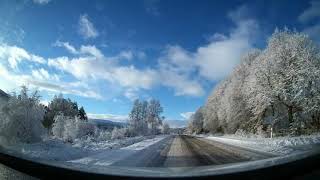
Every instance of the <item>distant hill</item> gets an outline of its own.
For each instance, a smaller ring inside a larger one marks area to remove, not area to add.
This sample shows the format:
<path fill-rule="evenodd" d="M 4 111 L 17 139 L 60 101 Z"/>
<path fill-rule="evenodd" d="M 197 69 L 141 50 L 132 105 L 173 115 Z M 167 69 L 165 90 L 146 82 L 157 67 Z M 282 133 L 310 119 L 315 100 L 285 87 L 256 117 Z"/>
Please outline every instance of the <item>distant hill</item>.
<path fill-rule="evenodd" d="M 127 126 L 127 123 L 118 122 L 110 121 L 112 120 L 98 119 L 89 119 L 89 123 L 92 123 L 97 125 L 97 127 L 104 129 L 112 130 L 115 127 L 119 128 Z"/>
<path fill-rule="evenodd" d="M 120 127 L 125 127 L 129 124 L 125 122 L 116 122 L 111 120 L 101 119 L 89 119 L 89 123 L 93 123 L 97 125 L 99 128 L 108 129 L 113 129 L 115 127 L 122 128 Z M 168 123 L 171 128 L 183 128 L 187 126 L 187 121 L 185 120 L 164 120 L 164 123 Z"/>
<path fill-rule="evenodd" d="M 171 128 L 182 128 L 187 126 L 187 120 L 164 120 L 164 123 L 168 123 Z"/>

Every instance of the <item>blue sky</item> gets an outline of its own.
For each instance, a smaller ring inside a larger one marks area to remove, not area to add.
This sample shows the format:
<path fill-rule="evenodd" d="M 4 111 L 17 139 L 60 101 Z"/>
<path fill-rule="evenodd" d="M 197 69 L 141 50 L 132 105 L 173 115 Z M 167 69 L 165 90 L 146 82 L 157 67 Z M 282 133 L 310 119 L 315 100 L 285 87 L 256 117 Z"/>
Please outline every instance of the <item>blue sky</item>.
<path fill-rule="evenodd" d="M 24 84 L 41 92 L 43 102 L 49 101 L 55 94 L 61 93 L 81 104 L 92 117 L 101 117 L 118 120 L 124 119 L 130 110 L 133 98 L 147 99 L 156 98 L 161 100 L 167 119 L 184 119 L 202 105 L 216 84 L 230 73 L 235 65 L 239 63 L 241 55 L 253 48 L 264 48 L 267 39 L 277 27 L 282 28 L 286 27 L 309 34 L 315 41 L 319 42 L 320 26 L 320 1 L 221 1 L 158 0 L 142 1 L 94 1 L 30 0 L 13 1 L 8 0 L 1 0 L 0 7 L 0 88 L 8 92 L 16 90 L 18 86 Z"/>

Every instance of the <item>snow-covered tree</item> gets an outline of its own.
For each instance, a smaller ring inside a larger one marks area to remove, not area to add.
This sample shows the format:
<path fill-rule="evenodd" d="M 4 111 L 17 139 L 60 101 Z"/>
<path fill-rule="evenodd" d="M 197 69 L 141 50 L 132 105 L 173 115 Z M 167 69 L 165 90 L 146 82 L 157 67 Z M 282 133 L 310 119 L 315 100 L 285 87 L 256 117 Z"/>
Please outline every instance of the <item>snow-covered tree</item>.
<path fill-rule="evenodd" d="M 98 129 L 100 128 L 95 128 L 94 136 L 96 141 L 105 141 L 110 140 L 112 136 L 112 132 L 106 130 Z"/>
<path fill-rule="evenodd" d="M 142 101 L 140 105 L 140 112 L 141 110 L 140 117 L 141 120 L 139 126 L 139 130 L 140 130 L 142 135 L 144 135 L 148 133 L 147 114 L 148 116 L 148 101 Z"/>
<path fill-rule="evenodd" d="M 66 118 L 68 117 L 66 117 L 61 113 L 59 114 L 54 117 L 54 121 L 52 129 L 52 132 L 53 136 L 58 137 L 56 138 L 61 138 L 61 140 L 64 136 L 65 126 Z"/>
<path fill-rule="evenodd" d="M 141 103 L 139 99 L 136 99 L 133 104 L 133 106 L 131 112 L 129 114 L 129 119 L 130 127 L 132 130 L 134 134 L 139 134 L 141 133 L 141 129 L 140 129 L 142 121 L 144 120 L 142 116 L 141 118 L 142 111 L 141 113 Z"/>
<path fill-rule="evenodd" d="M 88 135 L 94 135 L 96 129 L 95 129 L 94 125 L 85 122 L 78 117 L 77 116 L 73 117 L 65 116 L 61 113 L 56 116 L 55 115 L 52 131 L 53 136 L 59 139 L 61 139 L 68 142 L 73 142 L 76 138 L 81 138 Z"/>
<path fill-rule="evenodd" d="M 79 114 L 78 107 L 77 103 L 72 101 L 69 99 L 65 99 L 61 93 L 59 96 L 54 96 L 53 100 L 49 103 L 46 114 L 45 113 L 44 123 L 45 127 L 49 129 L 51 129 L 54 122 L 54 117 L 59 114 L 61 113 L 65 116 L 74 117 L 78 115 Z"/>
<path fill-rule="evenodd" d="M 202 132 L 203 130 L 203 119 L 202 108 L 199 108 L 189 119 L 188 128 L 191 133 L 197 133 L 197 134 Z"/>
<path fill-rule="evenodd" d="M 125 137 L 126 137 L 127 129 L 125 128 L 119 128 L 115 127 L 112 132 L 111 139 L 121 139 Z"/>
<path fill-rule="evenodd" d="M 162 134 L 169 134 L 170 128 L 169 124 L 168 123 L 164 123 L 162 126 L 162 130 L 161 128 Z"/>
<path fill-rule="evenodd" d="M 2 108 L 0 111 L 0 134 L 5 137 L 10 141 L 17 141 L 29 143 L 36 142 L 41 140 L 41 136 L 44 134 L 45 130 L 42 124 L 42 122 L 44 115 L 44 107 L 40 103 L 40 97 L 37 91 L 33 92 L 29 94 L 27 87 L 23 86 L 21 89 L 20 94 L 13 93 L 10 97 L 8 101 Z"/>
<path fill-rule="evenodd" d="M 282 31 L 276 31 L 271 37 L 265 50 L 253 50 L 243 57 L 239 65 L 234 69 L 233 73 L 217 85 L 202 109 L 204 131 L 234 133 L 237 129 L 241 129 L 257 133 L 261 131 L 269 131 L 276 129 L 286 129 L 299 134 L 306 130 L 315 129 L 320 129 L 320 116 L 319 112 L 320 102 L 320 67 L 319 48 L 304 34 L 290 31 L 286 29 Z"/>
<path fill-rule="evenodd" d="M 267 106 L 271 108 L 276 117 L 277 121 L 283 122 L 286 121 L 291 126 L 298 128 L 293 131 L 298 132 L 302 125 L 307 123 L 305 122 L 318 111 L 320 99 L 319 100 L 320 65 L 319 50 L 313 42 L 304 34 L 296 32 L 292 32 L 287 30 L 275 32 L 269 40 L 267 48 L 259 58 L 259 63 L 258 70 L 256 74 L 258 95 L 264 98 L 255 99 L 253 106 L 257 104 L 263 104 L 258 106 L 261 110 L 254 113 L 264 113 L 268 108 L 262 106 Z"/>
<path fill-rule="evenodd" d="M 81 132 L 80 125 L 81 121 L 77 116 L 75 117 L 65 121 L 64 130 L 65 130 L 64 133 L 63 139 L 68 142 L 73 142 L 76 138 L 80 138 Z"/>
<path fill-rule="evenodd" d="M 163 109 L 161 105 L 159 100 L 151 99 L 148 104 L 147 118 L 146 118 L 147 120 L 149 132 L 151 134 L 157 134 L 159 131 L 159 126 L 163 124 L 162 123 L 163 118 L 161 116 L 162 111 L 163 113 Z"/>
<path fill-rule="evenodd" d="M 130 127 L 129 128 L 132 135 L 140 135 L 153 134 L 160 133 L 160 128 L 162 124 L 163 117 L 161 117 L 161 112 L 162 114 L 163 109 L 161 106 L 160 101 L 153 99 L 148 102 L 149 101 L 141 101 L 138 99 L 134 101 L 132 109 L 130 113 L 129 114 L 129 123 Z"/>

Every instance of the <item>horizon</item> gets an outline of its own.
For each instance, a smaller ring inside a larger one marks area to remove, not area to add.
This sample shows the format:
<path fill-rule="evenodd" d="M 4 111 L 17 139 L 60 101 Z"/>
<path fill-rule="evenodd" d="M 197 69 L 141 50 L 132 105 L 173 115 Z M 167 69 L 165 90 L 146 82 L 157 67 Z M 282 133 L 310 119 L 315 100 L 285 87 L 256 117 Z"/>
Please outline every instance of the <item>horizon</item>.
<path fill-rule="evenodd" d="M 79 105 L 84 107 L 89 116 L 94 117 L 112 118 L 116 121 L 126 118 L 132 106 L 133 100 L 137 98 L 147 100 L 152 98 L 159 99 L 164 109 L 164 115 L 167 120 L 187 120 L 193 112 L 206 102 L 207 98 L 216 85 L 230 74 L 235 66 L 240 62 L 242 55 L 255 48 L 261 49 L 266 47 L 267 38 L 278 28 L 287 28 L 306 33 L 319 45 L 320 21 L 320 1 L 274 1 L 270 3 L 247 1 L 234 1 L 230 2 L 218 1 L 202 1 L 195 4 L 190 1 L 127 1 L 80 1 L 76 7 L 73 1 L 38 0 L 21 2 L 5 1 L 0 2 L 0 21 L 3 25 L 0 29 L 0 88 L 6 92 L 17 91 L 20 85 L 27 85 L 32 89 L 39 89 L 43 104 L 49 102 L 55 94 L 61 93 L 67 98 L 77 101 Z"/>

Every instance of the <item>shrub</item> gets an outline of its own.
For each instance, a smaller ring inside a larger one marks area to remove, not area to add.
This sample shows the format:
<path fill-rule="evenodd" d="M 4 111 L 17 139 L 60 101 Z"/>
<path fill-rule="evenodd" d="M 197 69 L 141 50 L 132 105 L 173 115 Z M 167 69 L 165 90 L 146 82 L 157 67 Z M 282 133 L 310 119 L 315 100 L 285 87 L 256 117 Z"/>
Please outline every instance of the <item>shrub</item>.
<path fill-rule="evenodd" d="M 128 131 L 128 129 L 126 128 L 119 128 L 119 129 L 116 127 L 115 127 L 112 132 L 111 140 L 112 139 L 121 139 L 125 137 L 126 137 L 126 135 Z"/>
<path fill-rule="evenodd" d="M 40 103 L 40 97 L 37 91 L 33 92 L 30 96 L 28 93 L 28 89 L 26 87 L 22 87 L 21 91 L 19 95 L 13 94 L 9 99 L 7 103 L 1 108 L 0 113 L 0 135 L 4 136 L 8 141 L 12 142 L 12 141 L 16 142 L 17 141 L 29 143 L 37 142 L 42 140 L 42 136 L 45 132 L 45 128 L 43 127 L 42 122 L 44 115 L 44 107 Z"/>

